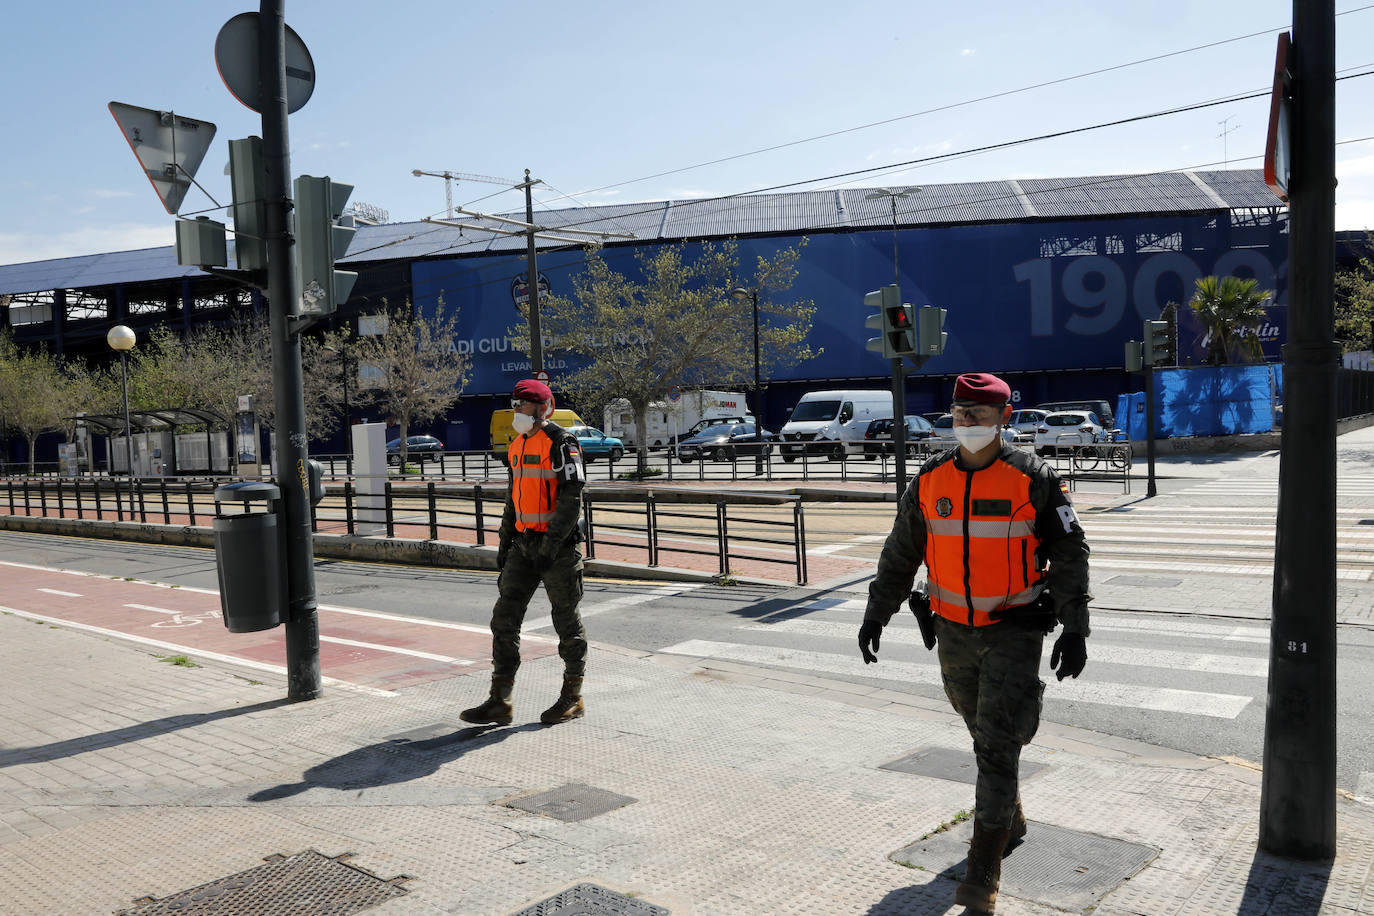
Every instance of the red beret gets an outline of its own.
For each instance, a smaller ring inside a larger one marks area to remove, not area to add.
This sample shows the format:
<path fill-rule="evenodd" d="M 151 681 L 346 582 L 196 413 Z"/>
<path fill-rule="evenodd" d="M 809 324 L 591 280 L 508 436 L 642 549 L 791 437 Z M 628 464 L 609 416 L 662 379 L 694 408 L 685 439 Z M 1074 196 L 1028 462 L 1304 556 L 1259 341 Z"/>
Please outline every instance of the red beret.
<path fill-rule="evenodd" d="M 514 387 L 513 397 L 543 403 L 547 403 L 552 400 L 553 396 L 550 388 L 542 382 L 532 379 L 520 380 Z"/>
<path fill-rule="evenodd" d="M 985 404 L 1004 405 L 1010 401 L 1011 392 L 1006 382 L 989 373 L 969 373 L 958 377 L 955 384 L 953 399 L 954 403 L 964 405 Z"/>

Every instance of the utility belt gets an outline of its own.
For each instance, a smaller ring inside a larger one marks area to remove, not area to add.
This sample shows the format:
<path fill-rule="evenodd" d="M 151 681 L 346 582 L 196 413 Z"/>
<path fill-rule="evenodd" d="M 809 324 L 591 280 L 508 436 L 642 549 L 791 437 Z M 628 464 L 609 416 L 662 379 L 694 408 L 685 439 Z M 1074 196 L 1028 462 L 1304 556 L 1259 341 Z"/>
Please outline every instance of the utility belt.
<path fill-rule="evenodd" d="M 1004 625 L 1047 633 L 1055 629 L 1058 623 L 1049 591 L 1045 588 L 1034 602 L 992 612 L 995 621 L 991 626 Z M 927 650 L 935 645 L 934 618 L 927 589 L 927 582 L 919 582 L 909 598 L 909 606 L 916 618 Z"/>

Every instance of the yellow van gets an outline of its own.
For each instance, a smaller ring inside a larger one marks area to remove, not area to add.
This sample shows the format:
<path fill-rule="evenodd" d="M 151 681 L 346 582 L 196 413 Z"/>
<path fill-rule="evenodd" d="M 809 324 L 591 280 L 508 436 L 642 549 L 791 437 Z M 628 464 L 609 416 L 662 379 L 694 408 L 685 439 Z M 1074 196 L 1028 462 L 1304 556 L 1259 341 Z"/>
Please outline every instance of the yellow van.
<path fill-rule="evenodd" d="M 493 455 L 504 463 L 509 444 L 517 435 L 512 424 L 513 409 L 507 408 L 493 411 L 490 427 Z M 549 419 L 558 426 L 566 429 L 573 426 L 586 426 L 585 422 L 576 412 L 566 409 L 555 408 Z"/>

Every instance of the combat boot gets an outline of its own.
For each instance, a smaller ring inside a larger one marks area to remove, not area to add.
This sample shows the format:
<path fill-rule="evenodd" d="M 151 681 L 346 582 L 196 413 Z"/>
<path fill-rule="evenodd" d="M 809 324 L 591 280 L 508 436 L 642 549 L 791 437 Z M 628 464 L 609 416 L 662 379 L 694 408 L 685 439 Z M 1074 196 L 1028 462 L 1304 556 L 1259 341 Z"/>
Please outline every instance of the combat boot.
<path fill-rule="evenodd" d="M 1027 835 L 1027 824 L 1020 800 L 1018 799 L 1009 831 L 1008 848 L 1017 844 Z"/>
<path fill-rule="evenodd" d="M 483 703 L 460 713 L 460 719 L 466 722 L 481 724 L 508 725 L 512 722 L 513 708 L 511 697 L 515 678 L 492 676 L 489 696 Z"/>
<path fill-rule="evenodd" d="M 585 708 L 581 693 L 583 678 L 565 676 L 561 693 L 557 701 L 540 715 L 541 724 L 551 725 L 581 717 L 585 714 Z"/>
<path fill-rule="evenodd" d="M 956 891 L 954 902 L 979 913 L 992 914 L 994 910 L 1000 881 L 1001 859 L 1009 838 L 1010 828 L 988 828 L 975 819 L 973 835 L 970 845 L 965 878 Z"/>

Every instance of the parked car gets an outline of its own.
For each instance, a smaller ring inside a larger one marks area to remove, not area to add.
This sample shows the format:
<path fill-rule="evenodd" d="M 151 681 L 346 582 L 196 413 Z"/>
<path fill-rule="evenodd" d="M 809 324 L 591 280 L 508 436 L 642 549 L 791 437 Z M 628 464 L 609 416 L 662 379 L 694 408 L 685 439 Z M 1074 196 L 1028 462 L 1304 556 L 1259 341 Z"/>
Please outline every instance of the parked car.
<path fill-rule="evenodd" d="M 594 427 L 579 425 L 568 427 L 567 431 L 577 438 L 585 462 L 589 462 L 599 457 L 604 457 L 616 462 L 624 455 L 625 449 L 623 441 L 618 438 L 605 435 L 602 431 Z"/>
<path fill-rule="evenodd" d="M 709 427 L 726 424 L 733 425 L 743 423 L 753 424 L 756 420 L 752 415 L 740 416 L 705 418 L 699 421 L 686 431 L 677 436 L 677 441 L 682 442 L 698 434 Z"/>
<path fill-rule="evenodd" d="M 945 415 L 945 411 L 931 411 L 929 412 L 924 412 L 919 415 L 933 425 L 939 418 Z"/>
<path fill-rule="evenodd" d="M 932 445 L 942 448 L 957 444 L 957 439 L 953 430 L 953 418 L 951 414 L 944 412 L 932 425 Z"/>
<path fill-rule="evenodd" d="M 748 455 L 771 454 L 777 435 L 752 423 L 715 424 L 705 428 L 693 436 L 679 442 L 676 448 L 676 458 L 683 463 L 698 459 L 705 460 L 732 460 L 738 456 Z"/>
<path fill-rule="evenodd" d="M 1007 425 L 1014 430 L 1016 442 L 1029 442 L 1033 441 L 1039 427 L 1049 412 L 1039 409 L 1020 409 L 1013 411 Z"/>
<path fill-rule="evenodd" d="M 433 436 L 424 435 L 408 436 L 406 442 L 407 459 L 411 460 L 426 461 L 438 461 L 444 449 L 442 442 Z M 399 465 L 401 458 L 400 450 L 401 441 L 399 437 L 388 442 L 386 446 L 388 464 Z"/>
<path fill-rule="evenodd" d="M 1071 450 L 1071 446 L 1091 444 L 1104 438 L 1105 428 L 1095 413 L 1088 411 L 1056 411 L 1048 414 L 1037 430 L 1034 446 L 1038 455 L 1057 454 L 1060 449 Z"/>
<path fill-rule="evenodd" d="M 1107 429 L 1114 428 L 1115 422 L 1113 409 L 1107 400 L 1095 399 L 1085 399 L 1083 400 L 1070 400 L 1050 402 L 1036 405 L 1036 409 L 1048 412 L 1076 411 L 1093 413 Z"/>
<path fill-rule="evenodd" d="M 865 433 L 864 452 L 866 456 L 893 453 L 893 419 L 881 418 L 871 421 Z M 931 438 L 933 431 L 931 423 L 921 416 L 909 415 L 905 417 L 906 423 L 906 452 L 912 455 L 921 449 L 920 441 Z"/>

